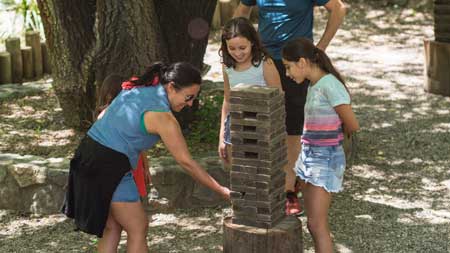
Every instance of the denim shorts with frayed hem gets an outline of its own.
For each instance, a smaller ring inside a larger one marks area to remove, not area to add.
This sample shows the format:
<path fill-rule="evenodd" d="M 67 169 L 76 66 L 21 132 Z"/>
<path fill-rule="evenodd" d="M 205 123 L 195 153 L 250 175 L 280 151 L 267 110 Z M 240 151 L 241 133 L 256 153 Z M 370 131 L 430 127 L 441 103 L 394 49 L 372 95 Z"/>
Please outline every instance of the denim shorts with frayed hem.
<path fill-rule="evenodd" d="M 300 179 L 310 184 L 324 188 L 328 192 L 338 192 L 342 190 L 343 177 L 346 165 L 344 149 L 343 149 L 342 145 L 334 146 L 314 146 L 302 144 L 302 151 L 295 165 L 296 174 Z"/>
<path fill-rule="evenodd" d="M 140 201 L 140 198 L 138 190 L 132 174 L 132 172 L 127 172 L 122 178 L 118 186 L 117 186 L 112 198 L 112 202 L 135 202 Z"/>

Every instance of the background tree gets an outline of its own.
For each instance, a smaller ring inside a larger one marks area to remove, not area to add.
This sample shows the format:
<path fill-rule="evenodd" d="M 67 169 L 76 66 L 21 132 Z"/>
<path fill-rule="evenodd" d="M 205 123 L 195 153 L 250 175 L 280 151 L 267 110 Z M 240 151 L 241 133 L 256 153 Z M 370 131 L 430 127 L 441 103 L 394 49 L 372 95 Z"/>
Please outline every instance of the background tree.
<path fill-rule="evenodd" d="M 113 73 L 129 76 L 141 73 L 146 66 L 155 61 L 189 61 L 201 69 L 208 38 L 208 25 L 211 21 L 216 3 L 216 1 L 206 0 L 191 1 L 187 0 L 149 0 L 127 1 L 97 0 L 37 0 L 43 24 L 53 71 L 53 86 L 65 116 L 65 120 L 68 125 L 80 129 L 84 129 L 92 123 L 96 90 L 106 75 Z"/>

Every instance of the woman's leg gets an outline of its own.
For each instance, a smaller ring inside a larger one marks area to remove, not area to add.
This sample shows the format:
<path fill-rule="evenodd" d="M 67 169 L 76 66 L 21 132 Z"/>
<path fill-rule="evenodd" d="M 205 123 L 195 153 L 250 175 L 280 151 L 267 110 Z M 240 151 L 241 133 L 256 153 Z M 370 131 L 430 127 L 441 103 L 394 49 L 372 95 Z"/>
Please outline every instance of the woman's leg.
<path fill-rule="evenodd" d="M 328 222 L 328 211 L 330 206 L 331 200 L 331 193 L 327 192 L 321 187 L 315 186 L 311 184 L 307 183 L 303 189 L 303 195 L 307 218 L 307 227 L 311 234 L 314 241 L 316 253 L 326 253 L 333 252 L 333 248 Z"/>
<path fill-rule="evenodd" d="M 117 252 L 117 248 L 120 241 L 120 238 L 122 230 L 122 226 L 116 221 L 115 221 L 110 212 L 107 219 L 106 226 L 103 232 L 103 237 L 99 240 L 98 247 L 98 252 L 101 253 L 115 253 Z"/>
<path fill-rule="evenodd" d="M 144 210 L 140 201 L 136 202 L 112 202 L 111 206 L 112 214 L 113 218 L 118 222 L 127 233 L 127 252 L 138 253 L 147 253 L 148 251 L 146 236 L 147 236 L 148 224 L 148 220 L 147 215 Z"/>

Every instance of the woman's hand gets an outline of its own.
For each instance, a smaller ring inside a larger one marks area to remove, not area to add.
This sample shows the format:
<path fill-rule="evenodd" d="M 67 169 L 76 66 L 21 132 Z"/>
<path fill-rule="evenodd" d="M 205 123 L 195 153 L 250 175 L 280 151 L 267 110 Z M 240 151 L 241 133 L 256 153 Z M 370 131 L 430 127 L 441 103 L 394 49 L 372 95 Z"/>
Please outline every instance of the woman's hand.
<path fill-rule="evenodd" d="M 223 162 L 227 164 L 227 166 L 230 162 L 230 159 L 229 159 L 227 150 L 229 146 L 222 141 L 220 141 L 219 144 L 218 150 L 219 156 Z"/>
<path fill-rule="evenodd" d="M 230 200 L 230 192 L 231 192 L 229 188 L 225 187 L 222 186 L 222 190 L 223 190 L 222 196 L 225 198 L 223 199 Z"/>

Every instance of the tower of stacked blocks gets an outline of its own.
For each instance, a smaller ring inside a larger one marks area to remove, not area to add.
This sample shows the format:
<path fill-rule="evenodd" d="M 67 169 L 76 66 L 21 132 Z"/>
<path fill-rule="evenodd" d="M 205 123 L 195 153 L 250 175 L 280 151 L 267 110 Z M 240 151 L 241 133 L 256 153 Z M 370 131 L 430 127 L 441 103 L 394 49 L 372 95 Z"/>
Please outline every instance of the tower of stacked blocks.
<path fill-rule="evenodd" d="M 230 179 L 232 193 L 231 198 L 233 210 L 232 223 L 263 228 L 273 228 L 284 216 L 284 206 L 285 200 L 284 189 L 285 175 L 283 168 L 286 164 L 285 121 L 284 94 L 276 88 L 243 85 L 232 89 L 230 100 L 232 156 L 232 165 Z"/>

